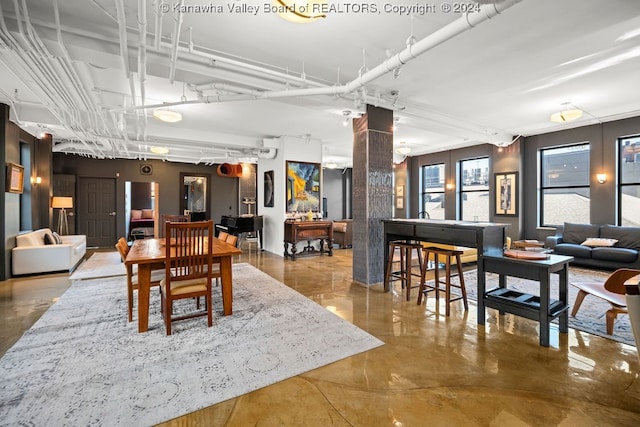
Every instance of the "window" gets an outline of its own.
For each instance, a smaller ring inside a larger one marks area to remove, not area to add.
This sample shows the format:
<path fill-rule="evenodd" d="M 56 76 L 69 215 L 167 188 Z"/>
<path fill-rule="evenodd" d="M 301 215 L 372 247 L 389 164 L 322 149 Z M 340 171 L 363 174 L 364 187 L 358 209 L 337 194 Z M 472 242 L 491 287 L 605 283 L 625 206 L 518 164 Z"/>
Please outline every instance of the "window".
<path fill-rule="evenodd" d="M 590 143 L 580 143 L 582 144 L 545 149 L 540 151 L 540 189 L 541 193 L 540 208 L 540 223 L 544 226 L 556 226 L 561 225 L 565 222 L 580 223 L 590 223 L 590 183 L 589 176 L 590 166 L 589 162 L 590 150 Z"/>
<path fill-rule="evenodd" d="M 445 164 L 435 164 L 422 167 L 422 178 L 421 182 L 422 192 L 422 207 L 419 218 L 445 219 L 444 208 L 445 186 Z"/>
<path fill-rule="evenodd" d="M 640 226 L 640 216 L 637 214 L 640 209 L 640 136 L 624 138 L 619 139 L 619 169 L 620 173 L 619 182 L 619 224 L 623 226 L 632 226 L 636 227 Z"/>
<path fill-rule="evenodd" d="M 489 157 L 460 161 L 460 176 L 458 180 L 460 191 L 460 219 L 467 221 L 490 221 L 489 185 Z"/>

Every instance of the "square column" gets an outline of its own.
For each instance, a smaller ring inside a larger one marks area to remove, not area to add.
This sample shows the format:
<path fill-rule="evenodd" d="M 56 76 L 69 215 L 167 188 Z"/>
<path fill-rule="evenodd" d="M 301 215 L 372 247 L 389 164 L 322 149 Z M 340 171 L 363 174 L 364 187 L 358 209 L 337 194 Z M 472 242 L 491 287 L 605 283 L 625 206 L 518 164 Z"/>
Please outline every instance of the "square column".
<path fill-rule="evenodd" d="M 384 233 L 382 220 L 393 218 L 393 111 L 368 105 L 366 114 L 362 117 L 353 120 L 354 141 L 353 147 L 353 277 L 355 281 L 368 285 L 384 282 Z"/>

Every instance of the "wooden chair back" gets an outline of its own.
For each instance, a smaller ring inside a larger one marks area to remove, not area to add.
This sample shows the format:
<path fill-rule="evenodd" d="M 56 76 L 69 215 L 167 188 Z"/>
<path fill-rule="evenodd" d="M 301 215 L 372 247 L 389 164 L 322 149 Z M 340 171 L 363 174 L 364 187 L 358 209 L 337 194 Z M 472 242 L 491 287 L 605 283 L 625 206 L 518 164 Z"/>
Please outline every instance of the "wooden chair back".
<path fill-rule="evenodd" d="M 211 289 L 212 273 L 212 256 L 213 223 L 211 220 L 196 222 L 165 222 L 166 241 L 171 243 L 166 243 L 165 278 L 161 283 L 161 302 L 167 335 L 171 335 L 172 321 L 207 315 L 208 319 L 208 327 L 212 326 L 212 293 Z M 199 310 L 179 316 L 173 316 L 173 301 L 178 299 L 197 298 L 198 308 L 201 295 L 205 299 L 206 311 Z"/>
<path fill-rule="evenodd" d="M 622 268 L 613 272 L 607 279 L 604 284 L 604 288 L 608 291 L 618 294 L 625 295 L 626 291 L 624 283 L 635 276 L 640 275 L 640 270 L 636 269 Z"/>
<path fill-rule="evenodd" d="M 166 214 L 161 215 L 161 221 L 159 231 L 160 237 L 165 237 L 165 230 L 166 232 L 165 224 L 168 222 L 189 222 L 190 218 L 189 215 L 182 215 Z"/>
<path fill-rule="evenodd" d="M 227 232 L 221 231 L 220 231 L 217 237 L 219 240 L 226 241 L 226 240 L 229 235 Z"/>
<path fill-rule="evenodd" d="M 225 242 L 231 245 L 236 246 L 237 244 L 238 237 L 234 235 L 228 235 L 225 240 Z"/>

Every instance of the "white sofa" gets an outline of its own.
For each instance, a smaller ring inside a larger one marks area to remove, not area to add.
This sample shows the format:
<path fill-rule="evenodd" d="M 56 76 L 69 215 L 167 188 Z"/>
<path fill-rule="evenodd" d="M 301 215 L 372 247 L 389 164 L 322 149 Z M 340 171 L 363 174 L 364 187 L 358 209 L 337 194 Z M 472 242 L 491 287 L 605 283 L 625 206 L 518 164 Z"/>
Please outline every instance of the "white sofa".
<path fill-rule="evenodd" d="M 79 235 L 61 236 L 62 244 L 49 244 L 45 243 L 45 235 L 52 232 L 50 229 L 46 228 L 29 232 L 16 236 L 16 246 L 12 250 L 12 274 L 17 275 L 61 271 L 72 271 L 83 258 L 86 252 L 86 235 Z"/>

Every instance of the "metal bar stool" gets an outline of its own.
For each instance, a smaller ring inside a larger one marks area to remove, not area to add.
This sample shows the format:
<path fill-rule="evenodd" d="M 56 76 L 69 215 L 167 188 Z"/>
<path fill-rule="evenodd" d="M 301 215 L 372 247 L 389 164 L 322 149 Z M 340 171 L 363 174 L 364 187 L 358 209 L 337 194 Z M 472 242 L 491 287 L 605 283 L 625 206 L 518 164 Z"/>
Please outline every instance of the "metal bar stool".
<path fill-rule="evenodd" d="M 437 299 L 439 299 L 439 293 L 441 290 L 445 292 L 446 308 L 446 316 L 450 316 L 450 303 L 462 299 L 466 312 L 468 309 L 468 305 L 465 285 L 460 256 L 463 254 L 463 251 L 436 247 L 423 247 L 424 256 L 423 254 L 424 261 L 417 304 L 421 305 L 423 293 L 426 301 L 426 293 L 433 290 Z M 427 284 L 425 279 L 430 253 L 433 253 L 435 266 L 434 269 L 434 282 L 433 286 Z M 439 270 L 439 258 L 441 254 L 444 258 L 445 268 L 445 281 L 440 281 Z M 452 298 L 451 287 L 456 287 L 460 289 L 460 294 Z M 455 258 L 457 272 L 452 274 L 451 269 L 451 264 L 452 258 Z M 458 276 L 459 282 L 457 285 L 451 282 L 451 278 Z M 440 285 L 445 285 L 443 290 Z"/>
<path fill-rule="evenodd" d="M 410 301 L 410 293 L 412 286 L 412 276 L 422 277 L 423 264 L 422 253 L 422 245 L 418 243 L 410 243 L 402 241 L 391 241 L 388 246 L 389 254 L 385 277 L 385 288 L 389 289 L 389 282 L 393 280 L 401 280 L 402 288 L 406 288 L 406 300 Z M 420 274 L 413 272 L 414 267 L 419 267 Z M 399 270 L 394 270 L 394 263 L 399 263 Z M 415 259 L 412 253 L 415 249 L 416 258 Z M 418 265 L 414 264 L 414 259 L 418 260 Z"/>

